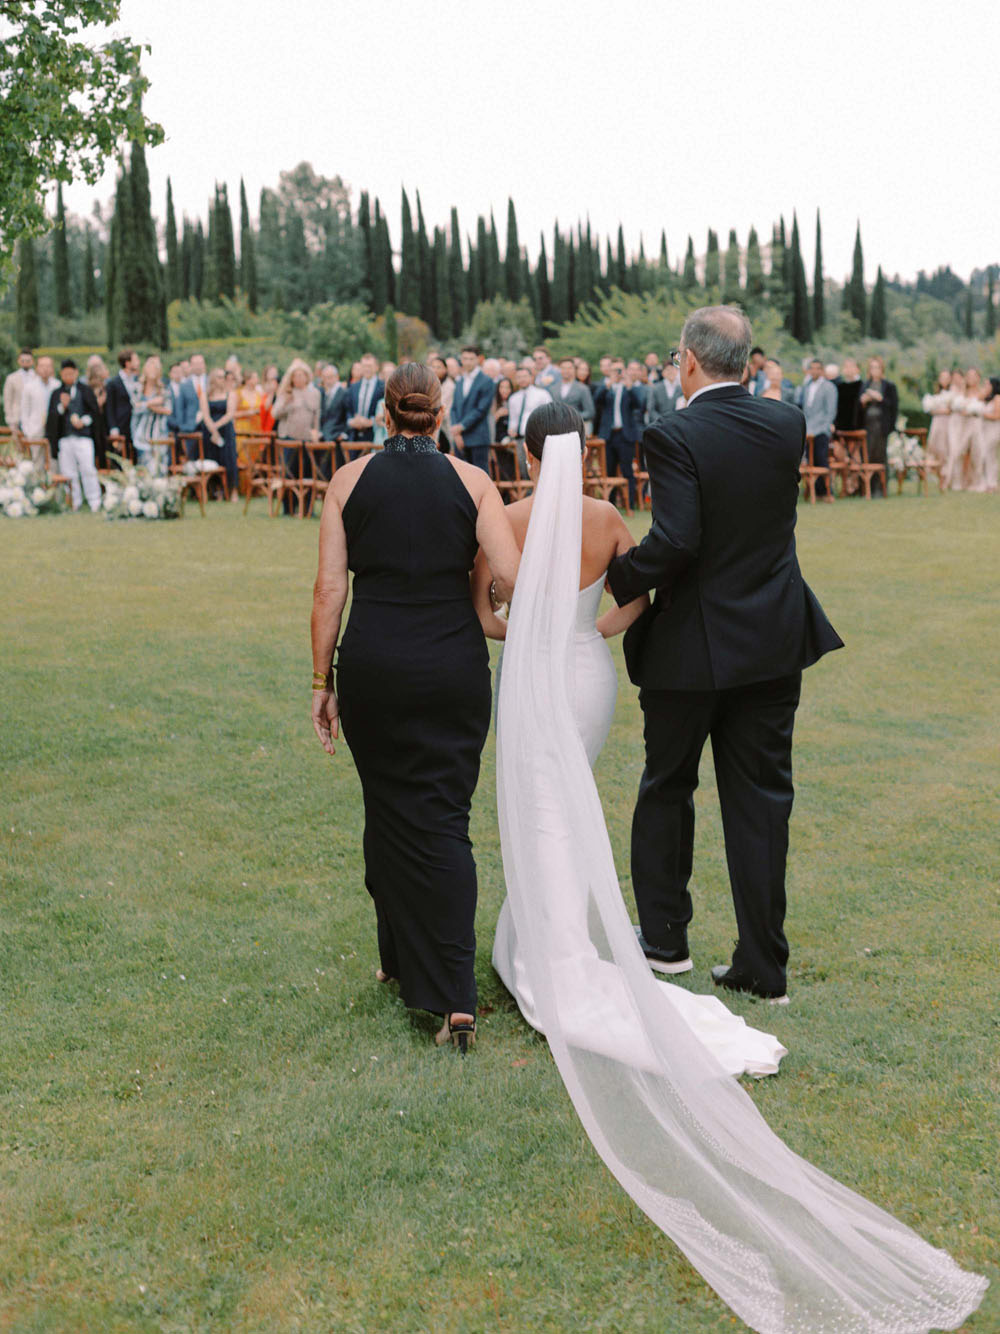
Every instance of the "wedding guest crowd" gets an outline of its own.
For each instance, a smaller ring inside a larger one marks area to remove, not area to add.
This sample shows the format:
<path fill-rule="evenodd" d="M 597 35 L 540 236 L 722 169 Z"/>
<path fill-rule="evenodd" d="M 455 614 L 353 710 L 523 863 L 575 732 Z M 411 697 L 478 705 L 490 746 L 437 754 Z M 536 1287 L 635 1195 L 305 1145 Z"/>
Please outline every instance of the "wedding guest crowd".
<path fill-rule="evenodd" d="M 113 377 L 100 356 L 90 356 L 73 400 L 75 407 L 85 388 L 94 411 L 70 415 L 93 418 L 85 435 L 70 435 L 54 405 L 66 382 L 50 357 L 22 349 L 3 389 L 4 416 L 14 435 L 38 443 L 46 436 L 61 471 L 74 479 L 75 495 L 92 496 L 87 450 L 92 448 L 96 470 L 116 466 L 119 458 L 131 459 L 154 472 L 164 472 L 173 457 L 224 476 L 227 495 L 236 500 L 249 437 L 275 434 L 279 440 L 333 443 L 335 464 L 345 462 L 344 445 L 381 444 L 386 432 L 385 385 L 396 366 L 367 351 L 344 371 L 332 362 L 296 360 L 282 373 L 277 365 L 245 369 L 235 355 L 211 370 L 200 352 L 171 362 L 165 379 L 160 357 L 141 358 L 128 346 L 119 352 Z M 426 360 L 440 387 L 443 416 L 436 438 L 440 450 L 456 452 L 483 469 L 489 469 L 493 444 L 511 444 L 516 450 L 496 454 L 501 477 L 513 476 L 515 453 L 522 477 L 528 470 L 522 444 L 527 420 L 534 408 L 554 399 L 579 411 L 588 432 L 604 440 L 608 475 L 627 478 L 630 504 L 636 501 L 636 449 L 646 425 L 686 406 L 674 354 L 649 351 L 640 361 L 602 355 L 596 376 L 585 358 L 564 356 L 555 363 L 543 344 L 520 360 L 488 357 L 470 343 L 456 357 L 433 350 Z M 817 467 L 859 453 L 862 432 L 869 463 L 886 467 L 899 413 L 899 395 L 879 356 L 869 359 L 864 377 L 855 358 L 825 366 L 816 356 L 803 365 L 803 380 L 797 387 L 776 358 L 757 345 L 751 351 L 743 381 L 751 394 L 797 404 L 803 412 Z M 926 452 L 948 488 L 995 492 L 1000 434 L 1000 379 L 984 379 L 976 367 L 942 371 L 922 406 L 931 419 Z M 283 447 L 285 468 L 309 468 L 302 450 Z M 825 476 L 819 476 L 815 493 L 830 503 L 834 496 Z M 859 490 L 858 475 L 847 473 L 847 493 Z M 32 445 L 34 462 L 43 465 L 44 445 Z M 873 472 L 872 485 L 885 496 L 881 473 Z M 172 457 L 170 437 L 181 446 Z"/>

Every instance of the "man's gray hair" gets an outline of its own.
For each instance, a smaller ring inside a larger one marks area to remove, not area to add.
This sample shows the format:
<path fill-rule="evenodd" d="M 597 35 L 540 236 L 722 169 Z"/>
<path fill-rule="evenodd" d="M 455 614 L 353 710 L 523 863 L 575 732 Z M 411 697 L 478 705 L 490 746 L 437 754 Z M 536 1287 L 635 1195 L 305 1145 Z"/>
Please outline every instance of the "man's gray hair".
<path fill-rule="evenodd" d="M 681 335 L 682 346 L 694 355 L 706 375 L 722 379 L 740 380 L 748 359 L 752 338 L 751 323 L 738 307 L 721 305 L 696 309 L 686 318 Z"/>

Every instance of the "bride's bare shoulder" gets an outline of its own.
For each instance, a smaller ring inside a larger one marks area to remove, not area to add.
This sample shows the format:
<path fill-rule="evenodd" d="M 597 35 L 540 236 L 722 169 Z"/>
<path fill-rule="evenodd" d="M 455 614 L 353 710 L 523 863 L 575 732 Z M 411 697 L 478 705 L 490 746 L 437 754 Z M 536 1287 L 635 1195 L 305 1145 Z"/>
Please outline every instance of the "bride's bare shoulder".
<path fill-rule="evenodd" d="M 606 529 L 617 528 L 625 523 L 615 504 L 608 501 L 585 496 L 583 500 L 583 517 L 585 523 L 596 528 Z"/>

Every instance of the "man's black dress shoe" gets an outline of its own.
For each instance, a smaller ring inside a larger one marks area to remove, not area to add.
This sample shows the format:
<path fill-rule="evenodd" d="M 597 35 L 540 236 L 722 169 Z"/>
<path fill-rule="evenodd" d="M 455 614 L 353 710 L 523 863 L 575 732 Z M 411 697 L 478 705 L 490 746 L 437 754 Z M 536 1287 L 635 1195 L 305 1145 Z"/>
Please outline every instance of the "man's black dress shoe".
<path fill-rule="evenodd" d="M 664 974 L 677 974 L 692 970 L 693 966 L 686 943 L 686 939 L 682 938 L 677 949 L 665 949 L 650 945 L 644 938 L 640 927 L 636 925 L 635 930 L 638 941 L 642 950 L 653 969 Z"/>
<path fill-rule="evenodd" d="M 763 988 L 735 974 L 728 965 L 721 964 L 711 967 L 711 975 L 714 984 L 730 990 L 752 994 L 773 1004 L 789 1004 L 788 994 L 775 992 Z"/>

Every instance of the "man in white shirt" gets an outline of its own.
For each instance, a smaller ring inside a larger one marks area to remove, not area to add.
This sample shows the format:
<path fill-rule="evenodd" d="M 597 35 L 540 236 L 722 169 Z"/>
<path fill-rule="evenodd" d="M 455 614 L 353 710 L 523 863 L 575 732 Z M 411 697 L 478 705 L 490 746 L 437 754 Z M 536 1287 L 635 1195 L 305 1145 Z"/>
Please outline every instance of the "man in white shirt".
<path fill-rule="evenodd" d="M 563 357 L 559 363 L 560 379 L 548 390 L 554 401 L 562 401 L 567 403 L 578 411 L 585 421 L 592 422 L 594 414 L 594 404 L 589 388 L 576 378 L 576 363 L 572 357 Z"/>
<path fill-rule="evenodd" d="M 60 375 L 61 385 L 52 398 L 47 424 L 47 435 L 52 449 L 58 451 L 59 472 L 71 478 L 72 508 L 80 510 L 84 496 L 92 510 L 97 511 L 101 505 L 101 490 L 95 462 L 95 437 L 100 428 L 97 402 L 89 385 L 79 380 L 76 362 L 69 358 L 63 360 Z"/>
<path fill-rule="evenodd" d="M 24 390 L 30 379 L 34 377 L 34 356 L 30 349 L 22 348 L 18 356 L 18 367 L 5 378 L 3 396 L 4 413 L 6 424 L 11 427 L 13 438 L 17 440 L 20 430 L 21 402 Z"/>
<path fill-rule="evenodd" d="M 523 442 L 527 421 L 534 409 L 552 401 L 550 393 L 533 383 L 531 373 L 526 366 L 522 365 L 516 370 L 515 377 L 517 387 L 510 397 L 508 405 L 508 440 Z"/>
<path fill-rule="evenodd" d="M 54 372 L 54 360 L 46 354 L 38 358 L 35 373 L 25 381 L 21 399 L 21 434 L 26 441 L 39 441 L 45 438 L 47 418 L 52 395 L 60 382 Z M 37 468 L 44 468 L 47 452 L 43 444 L 31 444 L 31 460 Z"/>

